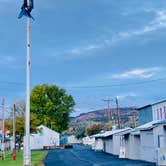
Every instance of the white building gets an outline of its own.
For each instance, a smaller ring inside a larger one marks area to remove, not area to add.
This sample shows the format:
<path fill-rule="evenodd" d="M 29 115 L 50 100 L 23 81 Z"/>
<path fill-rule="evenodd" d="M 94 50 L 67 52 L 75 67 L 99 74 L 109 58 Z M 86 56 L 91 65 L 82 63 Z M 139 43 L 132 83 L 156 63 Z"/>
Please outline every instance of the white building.
<path fill-rule="evenodd" d="M 96 139 L 95 137 L 95 142 L 92 147 L 93 150 L 98 151 L 103 151 L 104 149 L 104 144 L 102 138 L 98 137 Z"/>
<path fill-rule="evenodd" d="M 166 164 L 166 120 L 160 120 L 156 122 L 155 122 L 150 126 L 152 127 L 146 128 L 141 128 L 140 131 L 141 142 L 140 157 L 141 160 L 147 160 L 145 161 L 156 162 L 156 163 L 161 159 L 157 156 L 160 155 L 161 155 L 162 152 L 164 156 L 163 160 L 165 160 L 165 166 Z"/>
<path fill-rule="evenodd" d="M 140 160 L 140 146 L 141 142 L 140 137 L 140 132 L 138 131 L 132 131 L 129 136 L 129 145 L 127 150 L 127 148 L 125 149 L 126 155 L 127 158 L 135 160 Z M 128 157 L 127 155 L 128 153 Z"/>
<path fill-rule="evenodd" d="M 165 100 L 151 104 L 146 105 L 137 109 L 138 110 L 139 118 L 139 125 L 142 125 L 147 123 L 153 121 L 159 120 L 166 119 L 166 100 Z"/>
<path fill-rule="evenodd" d="M 94 146 L 95 142 L 95 138 L 90 136 L 86 136 L 88 137 L 84 137 L 82 140 L 82 143 L 85 145 Z"/>
<path fill-rule="evenodd" d="M 130 128 L 124 128 L 126 129 L 121 129 L 108 131 L 94 135 L 95 140 L 94 149 L 95 150 L 100 150 L 105 152 L 108 153 L 116 155 L 119 155 L 120 151 L 120 135 L 117 134 L 123 132 L 124 132 L 128 130 L 130 130 Z"/>
<path fill-rule="evenodd" d="M 102 139 L 103 133 L 104 132 L 100 133 L 99 133 L 92 136 L 92 138 L 95 138 L 95 141 L 93 145 L 92 144 L 92 149 L 96 151 L 103 151 L 104 149 L 104 143 Z"/>
<path fill-rule="evenodd" d="M 68 139 L 68 143 L 73 144 L 79 144 L 83 142 L 79 139 L 77 139 L 75 135 L 70 135 L 72 136 L 68 136 L 67 141 Z"/>
<path fill-rule="evenodd" d="M 44 147 L 48 147 L 59 146 L 60 142 L 60 135 L 59 133 L 52 130 L 46 127 L 46 126 L 41 125 L 37 128 L 40 130 L 37 134 L 31 134 L 30 139 L 30 145 L 31 149 L 43 149 Z"/>
<path fill-rule="evenodd" d="M 166 161 L 166 120 L 159 120 L 157 121 L 150 122 L 146 124 L 145 124 L 134 129 L 129 132 L 124 133 L 123 136 L 122 143 L 121 145 L 124 149 L 125 154 L 125 158 L 127 158 L 137 160 L 142 160 L 157 163 L 159 159 L 163 158 L 162 159 L 162 162 Z M 158 157 L 161 156 L 163 157 Z M 165 164 L 166 166 L 166 163 L 164 163 Z"/>
<path fill-rule="evenodd" d="M 115 155 L 119 155 L 120 153 L 121 138 L 121 134 L 124 132 L 132 130 L 130 128 L 126 128 L 124 129 L 119 129 L 105 132 L 103 136 L 104 146 L 104 152 L 109 153 Z"/>

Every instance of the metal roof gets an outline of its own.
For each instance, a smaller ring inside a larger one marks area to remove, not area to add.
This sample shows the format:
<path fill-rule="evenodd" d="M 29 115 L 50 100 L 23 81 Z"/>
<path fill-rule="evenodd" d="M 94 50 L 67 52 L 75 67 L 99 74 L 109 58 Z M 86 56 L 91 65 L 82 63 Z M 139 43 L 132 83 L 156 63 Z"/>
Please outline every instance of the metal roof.
<path fill-rule="evenodd" d="M 137 110 L 140 110 L 145 108 L 150 107 L 154 105 L 159 104 L 165 102 L 166 102 L 166 98 L 165 100 L 162 100 L 158 102 L 156 102 L 152 104 L 145 105 L 137 108 Z"/>
<path fill-rule="evenodd" d="M 132 128 L 128 128 L 130 129 L 123 131 L 125 132 L 117 133 L 120 135 L 126 135 L 131 133 L 133 129 Z"/>
<path fill-rule="evenodd" d="M 133 135 L 139 135 L 140 133 L 140 131 L 149 130 L 150 130 L 161 124 L 166 124 L 166 119 L 164 119 L 160 120 L 152 121 L 143 125 L 137 127 L 133 129 L 129 128 L 120 129 L 108 131 L 106 131 L 103 133 L 99 133 L 95 135 L 93 135 L 93 137 L 98 138 L 104 138 L 114 135 L 114 134 L 117 135 L 117 134 L 122 135 L 130 134 L 131 133 Z"/>
<path fill-rule="evenodd" d="M 161 119 L 163 120 L 158 120 L 152 121 L 143 125 L 136 127 L 138 128 L 133 129 L 133 131 L 138 131 L 145 130 L 149 130 L 161 124 L 166 124 L 166 119 Z"/>
<path fill-rule="evenodd" d="M 156 121 L 155 124 L 156 125 L 162 124 L 166 124 L 166 119 L 161 119 L 163 120 Z"/>
<path fill-rule="evenodd" d="M 130 129 L 131 128 L 123 128 L 125 129 L 120 129 L 108 131 L 105 132 L 100 134 L 100 133 L 93 136 L 96 138 L 105 138 L 113 135 L 116 134 L 123 132 Z"/>
<path fill-rule="evenodd" d="M 162 100 L 158 102 L 151 104 L 154 105 L 159 104 L 165 102 L 166 102 L 166 98 L 165 100 Z"/>

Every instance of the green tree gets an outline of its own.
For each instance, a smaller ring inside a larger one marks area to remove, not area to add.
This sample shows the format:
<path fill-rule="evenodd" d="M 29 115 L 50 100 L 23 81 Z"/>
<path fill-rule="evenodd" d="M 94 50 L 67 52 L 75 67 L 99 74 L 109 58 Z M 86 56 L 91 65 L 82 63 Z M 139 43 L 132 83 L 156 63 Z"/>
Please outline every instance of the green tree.
<path fill-rule="evenodd" d="M 17 143 L 20 145 L 23 141 L 25 124 L 25 101 L 23 100 L 18 100 L 14 102 L 13 105 L 15 105 L 16 119 L 15 118 L 16 122 L 16 129 Z M 40 121 L 36 118 L 38 117 L 33 113 L 31 113 L 30 116 L 30 132 L 33 133 L 37 132 L 37 126 L 39 122 Z M 12 136 L 13 132 L 13 107 L 10 112 L 10 120 L 5 123 L 6 128 L 10 131 L 10 135 Z"/>
<path fill-rule="evenodd" d="M 67 129 L 70 121 L 69 115 L 73 110 L 75 103 L 71 95 L 67 95 L 65 90 L 61 88 L 59 88 L 55 85 L 52 85 L 44 84 L 42 85 L 38 85 L 33 88 L 31 92 L 31 112 L 35 114 L 40 121 L 38 125 L 43 124 L 59 132 L 61 132 Z"/>
<path fill-rule="evenodd" d="M 81 124 L 80 125 L 76 127 L 75 131 L 74 135 L 75 133 L 76 138 L 80 139 L 81 138 L 85 137 L 86 135 L 86 130 L 87 124 L 83 123 Z"/>
<path fill-rule="evenodd" d="M 86 129 L 86 134 L 89 136 L 99 133 L 100 131 L 105 129 L 105 125 L 100 123 L 96 123 L 91 125 Z"/>

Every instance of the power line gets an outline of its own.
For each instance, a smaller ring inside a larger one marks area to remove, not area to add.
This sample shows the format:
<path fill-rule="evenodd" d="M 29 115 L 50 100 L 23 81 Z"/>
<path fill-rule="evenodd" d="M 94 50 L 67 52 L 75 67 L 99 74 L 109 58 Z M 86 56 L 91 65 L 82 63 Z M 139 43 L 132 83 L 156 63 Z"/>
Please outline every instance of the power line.
<path fill-rule="evenodd" d="M 121 83 L 106 85 L 101 85 L 87 86 L 78 86 L 68 87 L 70 86 L 66 87 L 64 88 L 73 89 L 83 89 L 98 88 L 104 88 L 117 87 L 126 86 L 135 85 L 139 85 L 151 83 L 159 81 L 163 81 L 166 80 L 166 77 L 163 78 L 155 79 L 144 81 L 137 82 L 127 83 Z"/>
<path fill-rule="evenodd" d="M 135 85 L 146 84 L 155 82 L 159 81 L 163 81 L 166 80 L 166 77 L 164 77 L 162 78 L 155 79 L 144 81 L 135 82 L 127 83 L 119 83 L 107 85 L 101 85 L 85 86 L 63 86 L 63 88 L 74 89 L 83 89 L 98 88 L 106 88 L 115 87 Z M 20 82 L 14 82 L 4 81 L 0 81 L 0 84 L 2 84 L 14 86 L 24 86 L 25 84 L 26 83 Z"/>
<path fill-rule="evenodd" d="M 4 81 L 0 81 L 0 84 L 11 85 L 17 85 L 22 86 L 26 84 L 19 82 L 14 82 Z"/>

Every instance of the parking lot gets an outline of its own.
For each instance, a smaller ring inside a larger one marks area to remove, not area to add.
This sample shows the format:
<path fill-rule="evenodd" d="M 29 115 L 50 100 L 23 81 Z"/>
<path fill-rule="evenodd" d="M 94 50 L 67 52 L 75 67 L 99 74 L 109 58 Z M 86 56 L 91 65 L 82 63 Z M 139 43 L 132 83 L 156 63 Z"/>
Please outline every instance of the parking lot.
<path fill-rule="evenodd" d="M 116 156 L 115 156 L 101 152 L 95 152 L 88 147 L 86 147 L 82 145 L 74 145 L 73 148 L 69 149 L 53 150 L 49 151 L 48 155 L 45 160 L 44 162 L 46 166 L 154 166 L 156 165 L 151 163 L 140 161 L 136 161 L 125 159 L 120 159 Z"/>

